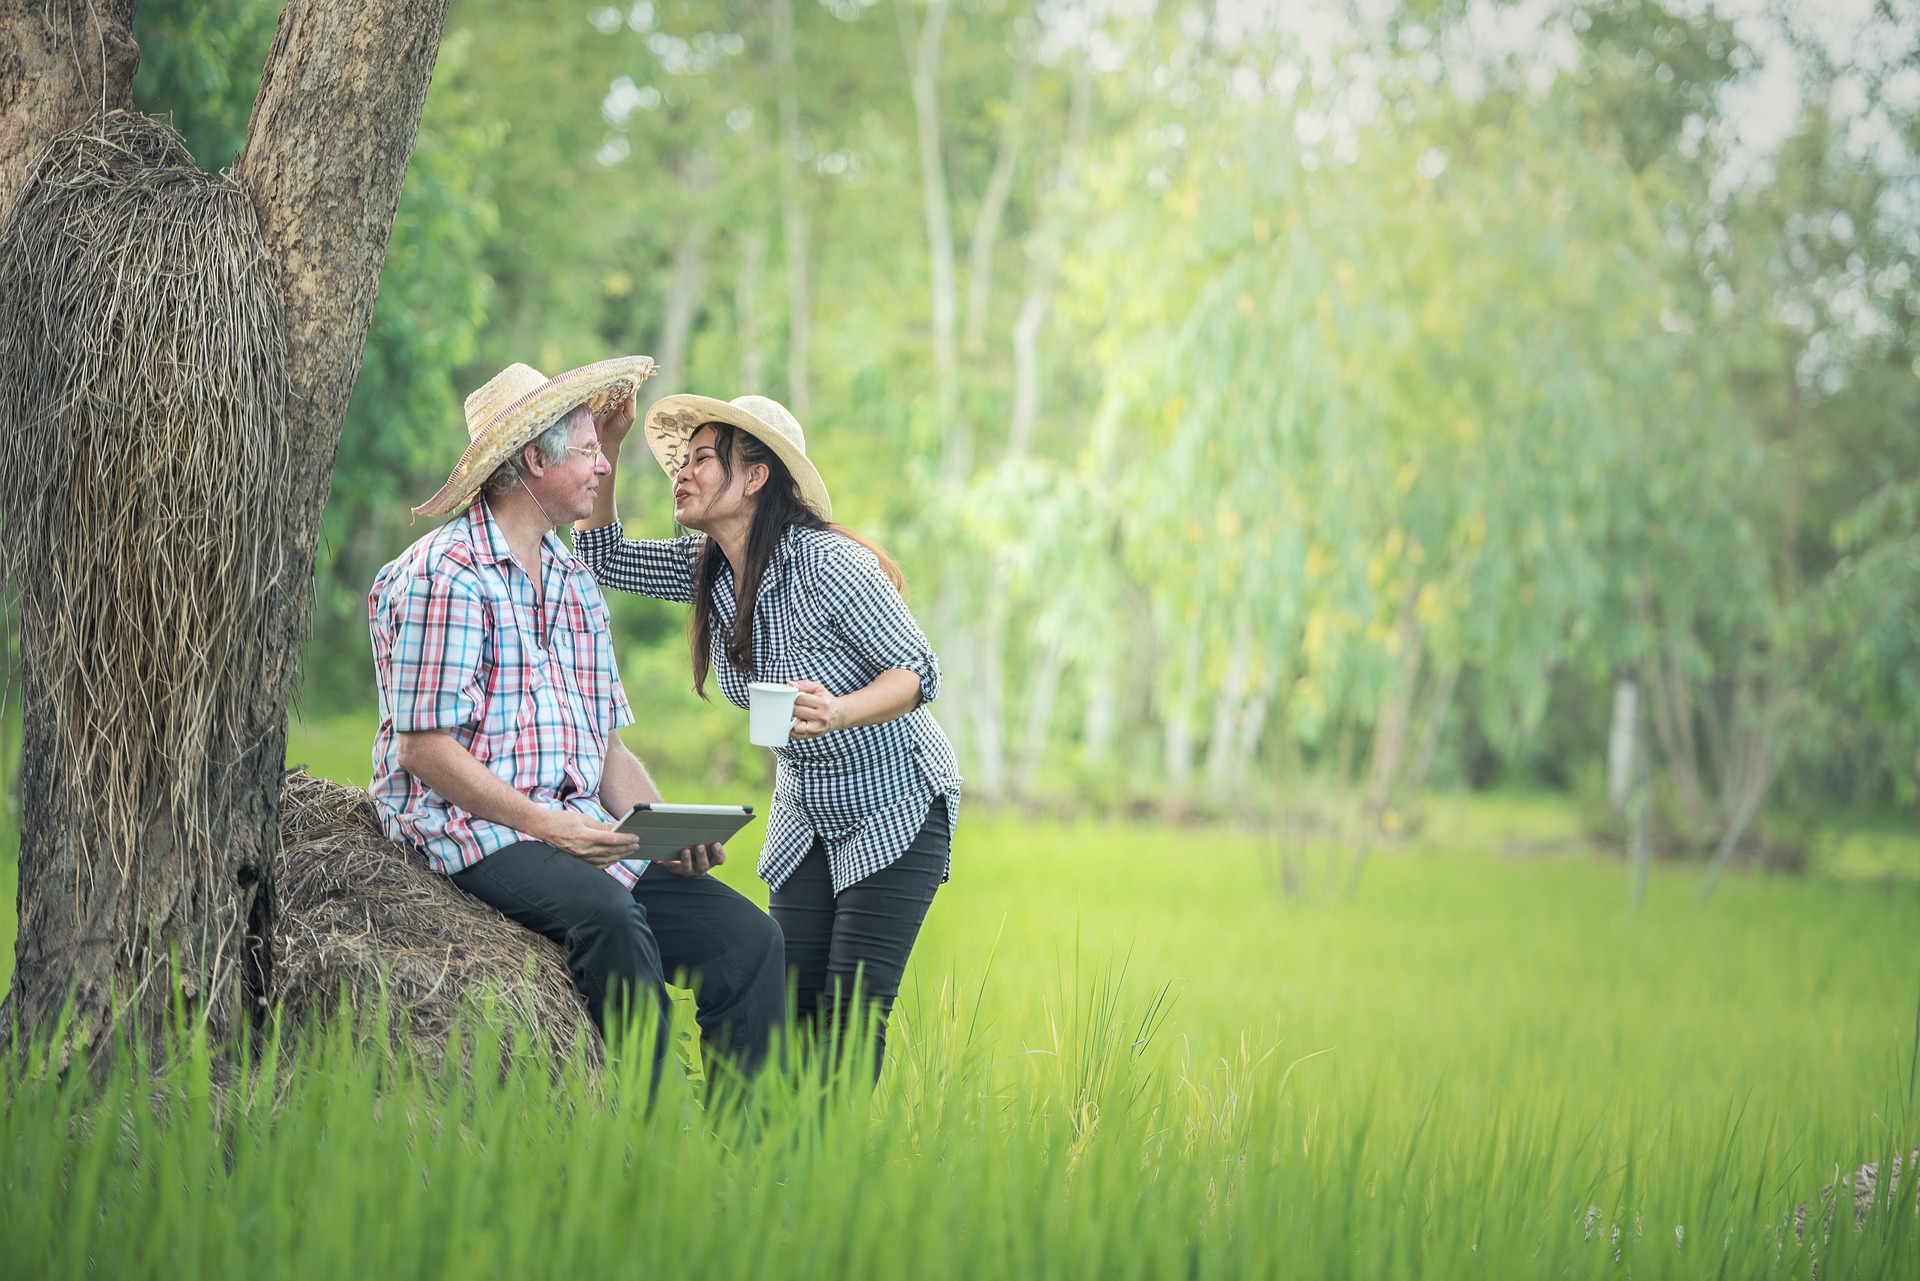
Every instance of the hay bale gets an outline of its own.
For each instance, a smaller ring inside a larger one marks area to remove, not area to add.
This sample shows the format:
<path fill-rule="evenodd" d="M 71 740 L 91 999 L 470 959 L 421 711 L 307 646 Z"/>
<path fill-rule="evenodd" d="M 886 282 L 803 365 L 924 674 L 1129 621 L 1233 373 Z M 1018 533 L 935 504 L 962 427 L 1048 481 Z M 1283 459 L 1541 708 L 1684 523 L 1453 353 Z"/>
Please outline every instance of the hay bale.
<path fill-rule="evenodd" d="M 339 1011 L 343 993 L 351 1010 L 370 1014 L 383 1000 L 400 1018 L 391 1033 L 431 1065 L 441 1062 L 460 1008 L 488 992 L 507 1015 L 535 1031 L 557 1068 L 581 1044 L 597 1065 L 601 1043 L 558 947 L 460 891 L 416 854 L 383 836 L 369 794 L 294 771 L 284 783 L 281 826 L 282 845 L 276 875 L 279 909 L 271 941 L 272 991 L 291 1025 L 317 1026 Z"/>

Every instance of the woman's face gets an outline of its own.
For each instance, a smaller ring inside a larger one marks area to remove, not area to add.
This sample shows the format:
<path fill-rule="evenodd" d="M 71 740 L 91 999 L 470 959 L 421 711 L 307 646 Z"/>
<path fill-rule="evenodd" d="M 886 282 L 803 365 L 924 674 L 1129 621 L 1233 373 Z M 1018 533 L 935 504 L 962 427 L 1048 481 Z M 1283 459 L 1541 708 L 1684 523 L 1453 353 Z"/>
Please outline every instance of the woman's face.
<path fill-rule="evenodd" d="M 721 458 L 714 428 L 710 425 L 699 427 L 690 440 L 687 458 L 673 480 L 674 520 L 683 527 L 709 533 L 716 526 L 738 518 L 751 519 L 760 484 L 764 483 L 763 468 L 732 467 L 731 474 Z"/>

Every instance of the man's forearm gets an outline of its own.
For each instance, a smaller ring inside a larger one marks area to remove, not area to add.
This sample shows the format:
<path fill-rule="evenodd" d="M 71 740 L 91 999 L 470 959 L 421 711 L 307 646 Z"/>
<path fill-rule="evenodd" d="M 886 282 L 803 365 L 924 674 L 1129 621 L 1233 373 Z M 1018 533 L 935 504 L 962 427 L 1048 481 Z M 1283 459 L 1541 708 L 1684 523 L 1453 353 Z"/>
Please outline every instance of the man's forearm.
<path fill-rule="evenodd" d="M 601 802 L 616 819 L 640 802 L 661 802 L 663 798 L 641 761 L 627 748 L 616 731 L 610 738 L 601 777 Z"/>
<path fill-rule="evenodd" d="M 399 733 L 399 765 L 446 800 L 481 819 L 506 826 L 530 836 L 539 837 L 550 812 L 493 774 L 445 730 Z"/>

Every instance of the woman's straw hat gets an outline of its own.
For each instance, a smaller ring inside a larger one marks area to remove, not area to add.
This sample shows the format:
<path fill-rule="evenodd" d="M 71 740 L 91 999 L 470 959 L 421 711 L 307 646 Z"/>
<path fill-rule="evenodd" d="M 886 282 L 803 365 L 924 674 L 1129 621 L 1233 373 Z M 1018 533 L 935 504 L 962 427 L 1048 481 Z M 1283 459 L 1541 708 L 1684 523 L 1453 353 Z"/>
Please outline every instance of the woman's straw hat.
<path fill-rule="evenodd" d="M 690 438 L 701 425 L 711 422 L 726 423 L 751 434 L 778 456 L 795 478 L 804 504 L 823 520 L 832 520 L 831 501 L 822 477 L 807 456 L 803 429 L 791 413 L 781 403 L 760 395 L 743 395 L 729 402 L 698 395 L 682 394 L 663 397 L 648 410 L 645 421 L 645 436 L 650 449 L 669 476 L 676 474 L 684 463 Z"/>
<path fill-rule="evenodd" d="M 651 357 L 631 356 L 596 362 L 549 379 L 525 363 L 512 364 L 466 398 L 464 411 L 471 443 L 438 493 L 412 511 L 417 515 L 435 518 L 464 509 L 496 468 L 575 407 L 584 403 L 596 413 L 607 405 L 632 396 L 655 368 Z"/>

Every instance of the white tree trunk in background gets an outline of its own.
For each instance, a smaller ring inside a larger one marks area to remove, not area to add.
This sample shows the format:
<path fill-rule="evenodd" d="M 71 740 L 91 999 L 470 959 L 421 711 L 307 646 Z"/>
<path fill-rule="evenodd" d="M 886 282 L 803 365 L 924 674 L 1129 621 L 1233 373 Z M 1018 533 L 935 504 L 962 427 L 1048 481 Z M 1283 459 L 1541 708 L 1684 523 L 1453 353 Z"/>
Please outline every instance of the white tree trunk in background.
<path fill-rule="evenodd" d="M 1077 183 L 1078 151 L 1084 140 L 1090 109 L 1092 82 L 1090 64 L 1082 58 L 1075 77 L 1068 124 L 1056 171 L 1040 193 L 1040 206 L 1048 215 L 1032 239 L 1027 291 L 1012 331 L 1014 381 L 1007 451 L 1010 457 L 1023 455 L 1029 447 L 1041 407 L 1040 339 L 1050 310 L 1064 250 L 1065 231 L 1058 214 L 1060 201 Z"/>
<path fill-rule="evenodd" d="M 765 387 L 765 366 L 759 310 L 759 292 L 767 254 L 769 238 L 764 228 L 757 227 L 746 234 L 742 243 L 735 289 L 735 305 L 739 351 L 739 392 L 762 394 Z"/>
<path fill-rule="evenodd" d="M 1422 634 L 1415 614 L 1418 586 L 1410 582 L 1402 602 L 1398 630 L 1400 668 L 1384 697 L 1374 728 L 1366 809 L 1369 823 L 1377 825 L 1389 809 L 1408 754 L 1415 700 L 1422 661 Z"/>
<path fill-rule="evenodd" d="M 807 217 L 804 205 L 803 170 L 805 147 L 801 132 L 796 83 L 791 0 L 771 0 L 781 159 L 781 203 L 788 302 L 787 405 L 804 424 L 810 410 L 810 353 L 811 339 Z"/>
<path fill-rule="evenodd" d="M 1253 629 L 1250 615 L 1243 611 L 1237 621 L 1231 641 L 1226 672 L 1214 699 L 1206 763 L 1207 787 L 1216 795 L 1224 793 L 1239 772 L 1238 729 L 1253 660 Z"/>
<path fill-rule="evenodd" d="M 1413 796 L 1424 786 L 1436 755 L 1438 746 L 1461 670 L 1461 662 L 1455 660 L 1448 663 L 1436 674 L 1430 673 L 1419 737 L 1399 784 L 1400 795 Z"/>
<path fill-rule="evenodd" d="M 1621 676 L 1616 683 L 1608 750 L 1608 796 L 1610 807 L 1615 814 L 1624 814 L 1631 795 L 1636 765 L 1635 752 L 1638 730 L 1638 684 L 1631 676 Z"/>
<path fill-rule="evenodd" d="M 1104 654 L 1095 659 L 1087 672 L 1081 739 L 1083 761 L 1089 763 L 1105 762 L 1111 753 L 1118 716 L 1118 661 L 1113 655 Z"/>
<path fill-rule="evenodd" d="M 685 391 L 689 344 L 703 295 L 707 269 L 706 247 L 712 230 L 711 222 L 698 214 L 715 177 L 712 162 L 704 153 L 697 152 L 687 160 L 683 185 L 688 213 L 682 218 L 675 246 L 662 321 L 659 376 L 642 383 L 641 413 L 662 396 Z"/>
<path fill-rule="evenodd" d="M 1163 709 L 1163 748 L 1165 782 L 1173 795 L 1185 795 L 1191 783 L 1194 759 L 1194 739 L 1191 709 L 1198 696 L 1203 649 L 1201 632 L 1197 624 L 1189 628 L 1183 647 L 1179 679 L 1171 704 Z"/>
<path fill-rule="evenodd" d="M 1025 40 L 1017 49 L 1010 93 L 994 164 L 974 222 L 970 244 L 968 290 L 962 345 L 971 356 L 984 351 L 994 275 L 993 266 L 994 253 L 1025 137 L 1026 115 L 1035 77 L 1034 42 Z"/>
<path fill-rule="evenodd" d="M 987 613 L 972 637 L 975 667 L 967 707 L 972 736 L 971 768 L 977 775 L 982 795 L 995 800 L 1007 794 L 1006 747 L 1004 644 L 986 644 L 986 638 L 1004 635 L 1007 604 L 1004 593 L 996 593 Z"/>
<path fill-rule="evenodd" d="M 1046 755 L 1066 652 L 1064 629 L 1059 629 L 1046 646 L 1028 687 L 1024 721 L 1013 782 L 1015 794 L 1024 797 L 1030 794 Z"/>
<path fill-rule="evenodd" d="M 1244 768 L 1256 758 L 1264 732 L 1265 724 L 1277 692 L 1280 676 L 1280 664 L 1269 660 L 1258 686 L 1246 703 L 1240 721 L 1237 751 L 1240 764 Z"/>
<path fill-rule="evenodd" d="M 937 89 L 942 43 L 948 10 L 947 0 L 932 0 L 916 33 L 904 0 L 899 0 L 896 10 L 906 53 L 915 114 L 930 270 L 932 349 L 936 383 L 936 420 L 943 439 L 941 477 L 949 484 L 963 483 L 971 471 L 972 440 L 969 424 L 960 412 L 956 341 L 957 301 L 955 247 L 941 139 Z"/>

